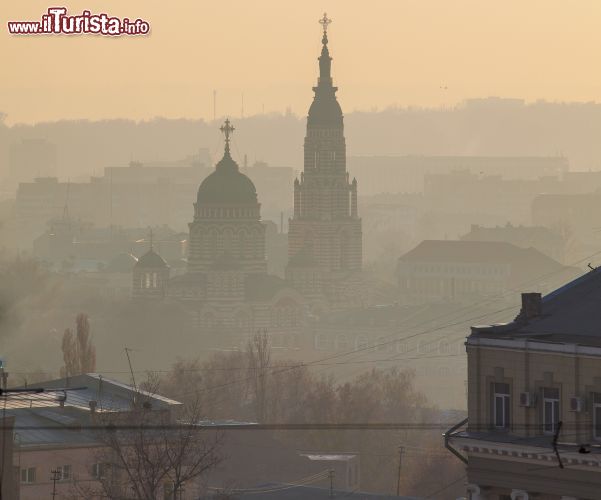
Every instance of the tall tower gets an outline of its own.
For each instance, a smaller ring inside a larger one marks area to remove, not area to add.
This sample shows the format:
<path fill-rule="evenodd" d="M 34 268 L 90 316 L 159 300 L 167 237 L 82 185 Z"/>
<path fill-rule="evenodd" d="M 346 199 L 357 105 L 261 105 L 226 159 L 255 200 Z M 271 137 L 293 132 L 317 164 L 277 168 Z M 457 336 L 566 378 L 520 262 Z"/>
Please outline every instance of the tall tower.
<path fill-rule="evenodd" d="M 322 47 L 319 63 L 319 76 L 317 86 L 313 87 L 315 95 L 308 112 L 307 129 L 304 145 L 304 170 L 294 184 L 294 216 L 289 222 L 289 265 L 293 265 L 301 254 L 305 263 L 309 260 L 323 272 L 360 271 L 362 264 L 362 231 L 357 209 L 357 180 L 350 181 L 346 166 L 346 150 L 342 111 L 335 94 L 337 90 L 333 85 L 331 73 L 331 60 L 328 48 L 328 27 L 331 21 L 326 14 L 319 21 L 323 28 Z"/>

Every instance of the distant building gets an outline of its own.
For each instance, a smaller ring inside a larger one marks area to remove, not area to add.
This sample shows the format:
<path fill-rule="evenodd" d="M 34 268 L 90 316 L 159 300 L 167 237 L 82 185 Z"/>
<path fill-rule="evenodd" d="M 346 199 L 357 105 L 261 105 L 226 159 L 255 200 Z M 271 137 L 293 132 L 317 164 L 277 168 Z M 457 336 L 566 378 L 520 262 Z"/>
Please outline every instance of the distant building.
<path fill-rule="evenodd" d="M 411 302 L 430 302 L 435 301 L 470 302 L 489 297 L 499 297 L 511 290 L 536 288 L 546 290 L 553 289 L 552 284 L 563 283 L 574 277 L 578 270 L 564 266 L 533 248 L 522 248 L 503 242 L 480 241 L 426 240 L 400 258 L 398 262 L 398 282 L 402 299 Z"/>
<path fill-rule="evenodd" d="M 569 170 L 569 161 L 563 157 L 545 157 L 459 156 L 348 156 L 349 171 L 362 180 L 362 195 L 374 195 L 380 193 L 422 193 L 425 189 L 425 180 L 428 175 L 445 175 L 455 171 L 465 171 L 478 176 L 501 176 L 507 180 L 535 180 L 542 177 L 559 177 Z"/>
<path fill-rule="evenodd" d="M 17 184 L 21 182 L 30 182 L 36 178 L 57 176 L 57 149 L 55 145 L 44 139 L 22 139 L 21 142 L 10 144 L 9 163 L 10 179 L 12 183 Z"/>
<path fill-rule="evenodd" d="M 535 197 L 531 205 L 532 223 L 561 231 L 586 243 L 599 245 L 601 241 L 601 196 L 601 192 L 591 192 L 582 194 L 541 194 Z"/>
<path fill-rule="evenodd" d="M 460 239 L 466 241 L 475 241 L 506 242 L 521 248 L 533 248 L 561 263 L 565 262 L 566 242 L 563 236 L 547 227 L 541 226 L 515 226 L 509 223 L 504 226 L 487 227 L 473 224 L 469 233 L 463 235 Z"/>
<path fill-rule="evenodd" d="M 447 440 L 449 447 L 467 463 L 467 497 L 472 500 L 496 498 L 518 500 L 544 499 L 549 500 L 598 499 L 601 480 L 601 347 L 599 305 L 601 298 L 601 270 L 593 270 L 543 297 L 537 293 L 522 294 L 522 307 L 518 316 L 511 323 L 488 326 L 474 326 L 466 343 L 468 362 L 468 411 L 467 428 L 458 427 L 448 433 Z"/>
<path fill-rule="evenodd" d="M 91 178 L 90 182 L 61 182 L 55 177 L 42 177 L 21 182 L 17 188 L 15 214 L 19 247 L 30 251 L 32 241 L 47 229 L 49 221 L 62 217 L 66 207 L 72 218 L 100 228 L 127 227 L 169 226 L 177 231 L 187 230 L 185 222 L 189 218 L 190 204 L 201 181 L 212 173 L 212 168 L 195 156 L 179 162 L 149 163 L 132 162 L 127 167 L 106 167 L 103 176 Z M 250 166 L 245 171 L 258 185 L 263 187 L 271 221 L 280 221 L 282 207 L 286 206 L 285 187 L 292 183 L 294 176 L 292 167 Z"/>

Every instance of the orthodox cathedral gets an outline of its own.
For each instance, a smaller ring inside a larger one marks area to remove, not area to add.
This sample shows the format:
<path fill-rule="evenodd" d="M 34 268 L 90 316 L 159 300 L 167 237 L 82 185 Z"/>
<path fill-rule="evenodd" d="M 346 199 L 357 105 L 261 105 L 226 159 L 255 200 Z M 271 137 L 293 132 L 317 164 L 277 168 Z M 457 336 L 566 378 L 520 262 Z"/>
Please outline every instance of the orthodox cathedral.
<path fill-rule="evenodd" d="M 357 208 L 357 180 L 350 181 L 346 166 L 346 149 L 343 128 L 343 115 L 335 95 L 337 88 L 333 86 L 327 32 L 330 21 L 325 15 L 320 21 L 323 27 L 322 50 L 319 59 L 319 76 L 314 98 L 309 110 L 304 148 L 304 170 L 294 184 L 294 213 L 289 222 L 288 264 L 285 279 L 267 273 L 265 227 L 261 220 L 260 205 L 254 183 L 240 171 L 230 152 L 230 141 L 234 128 L 228 119 L 221 128 L 225 138 L 224 154 L 213 171 L 200 185 L 189 230 L 189 251 L 186 274 L 170 278 L 168 265 L 152 248 L 136 263 L 133 274 L 133 297 L 175 300 L 185 305 L 197 327 L 209 335 L 234 341 L 260 329 L 267 329 L 275 343 L 286 345 L 296 344 L 301 329 L 307 318 L 330 310 L 363 305 L 365 298 L 361 273 L 362 257 L 362 230 Z"/>

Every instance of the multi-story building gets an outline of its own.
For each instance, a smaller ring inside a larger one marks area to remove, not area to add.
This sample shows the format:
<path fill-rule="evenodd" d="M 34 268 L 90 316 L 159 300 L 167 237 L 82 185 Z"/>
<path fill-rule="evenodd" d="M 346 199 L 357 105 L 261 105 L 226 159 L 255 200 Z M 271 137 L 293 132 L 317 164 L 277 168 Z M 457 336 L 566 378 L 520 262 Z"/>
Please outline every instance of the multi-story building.
<path fill-rule="evenodd" d="M 567 241 L 564 235 L 547 227 L 541 226 L 530 226 L 514 225 L 508 222 L 506 225 L 490 227 L 472 224 L 470 231 L 459 239 L 466 241 L 486 241 L 505 242 L 523 248 L 533 248 L 561 263 L 565 261 Z"/>
<path fill-rule="evenodd" d="M 470 302 L 488 297 L 499 297 L 511 290 L 537 288 L 550 291 L 556 286 L 572 279 L 579 272 L 574 268 L 566 267 L 533 248 L 520 248 L 505 242 L 485 241 L 439 240 L 425 240 L 416 247 L 399 258 L 397 271 L 401 300 L 408 302 Z"/>
<path fill-rule="evenodd" d="M 446 434 L 447 446 L 467 463 L 468 495 L 469 500 L 593 500 L 601 497 L 601 346 L 599 305 L 601 300 L 601 270 L 593 270 L 543 297 L 538 293 L 522 294 L 522 307 L 518 316 L 510 323 L 473 327 L 466 343 L 468 362 L 468 425 L 463 431 L 455 429 Z"/>

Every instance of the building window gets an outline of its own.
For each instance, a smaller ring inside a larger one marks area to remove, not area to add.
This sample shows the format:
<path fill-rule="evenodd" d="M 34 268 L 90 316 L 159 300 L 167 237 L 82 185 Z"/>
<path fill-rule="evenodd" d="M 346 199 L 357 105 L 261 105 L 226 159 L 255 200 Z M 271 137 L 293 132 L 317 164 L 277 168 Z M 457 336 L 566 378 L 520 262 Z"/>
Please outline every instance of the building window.
<path fill-rule="evenodd" d="M 29 468 L 22 468 L 21 471 L 21 483 L 35 483 L 36 479 L 36 469 L 33 467 Z"/>
<path fill-rule="evenodd" d="M 557 425 L 559 421 L 559 389 L 555 388 L 543 388 L 542 392 L 543 396 L 543 409 L 542 407 L 543 415 L 543 431 L 547 434 L 553 434 L 556 430 Z"/>
<path fill-rule="evenodd" d="M 61 465 L 63 466 L 59 466 L 55 469 L 58 471 L 58 480 L 61 481 L 67 481 L 71 479 L 71 475 L 72 471 L 71 465 Z"/>
<path fill-rule="evenodd" d="M 601 393 L 593 393 L 592 401 L 593 403 L 593 437 L 597 440 L 601 440 Z"/>
<path fill-rule="evenodd" d="M 110 464 L 106 463 L 94 463 L 92 466 L 92 477 L 96 478 L 97 479 L 101 479 L 106 477 L 110 468 Z"/>
<path fill-rule="evenodd" d="M 495 428 L 500 429 L 505 429 L 509 428 L 510 422 L 510 397 L 509 384 L 505 383 L 493 383 L 493 423 Z"/>

